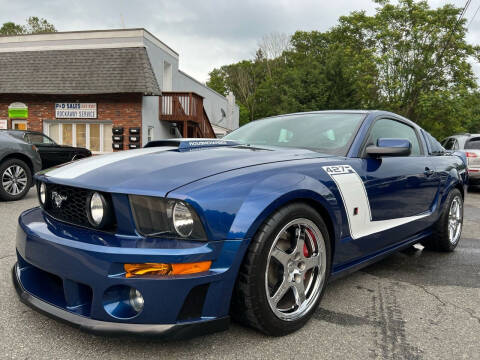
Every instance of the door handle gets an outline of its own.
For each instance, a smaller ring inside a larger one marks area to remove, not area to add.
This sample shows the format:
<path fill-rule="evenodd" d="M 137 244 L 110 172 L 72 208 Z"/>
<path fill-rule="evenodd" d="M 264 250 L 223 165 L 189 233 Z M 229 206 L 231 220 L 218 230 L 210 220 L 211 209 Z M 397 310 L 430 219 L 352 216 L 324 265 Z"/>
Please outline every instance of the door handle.
<path fill-rule="evenodd" d="M 424 173 L 427 177 L 428 177 L 434 174 L 436 172 L 428 167 L 426 167 Z"/>

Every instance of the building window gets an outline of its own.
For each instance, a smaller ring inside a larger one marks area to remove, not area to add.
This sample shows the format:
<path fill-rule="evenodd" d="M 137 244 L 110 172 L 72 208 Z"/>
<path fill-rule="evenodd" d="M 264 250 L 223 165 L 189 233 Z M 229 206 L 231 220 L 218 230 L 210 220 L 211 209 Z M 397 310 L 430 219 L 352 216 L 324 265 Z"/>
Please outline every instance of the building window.
<path fill-rule="evenodd" d="M 112 152 L 112 124 L 96 123 L 86 123 L 74 122 L 70 123 L 64 122 L 44 122 L 44 133 L 59 144 L 64 145 L 68 145 L 87 148 L 94 153 Z"/>
<path fill-rule="evenodd" d="M 90 141 L 90 145 L 89 149 L 93 152 L 100 152 L 100 124 L 89 124 L 90 130 L 90 135 L 89 139 Z"/>
<path fill-rule="evenodd" d="M 169 92 L 167 91 L 172 91 L 172 65 L 166 61 L 164 61 L 163 81 L 163 86 L 162 91 Z"/>
<path fill-rule="evenodd" d="M 73 124 L 61 124 L 62 130 L 62 145 L 65 145 L 76 146 L 76 144 L 74 144 L 73 133 Z"/>
<path fill-rule="evenodd" d="M 147 135 L 147 142 L 149 142 L 153 140 L 153 136 L 154 128 L 150 126 L 149 128 L 148 126 Z"/>
<path fill-rule="evenodd" d="M 87 129 L 87 124 L 75 124 L 76 130 L 76 146 L 81 147 L 85 147 L 87 146 L 86 137 L 87 139 L 86 127 Z"/>
<path fill-rule="evenodd" d="M 12 129 L 19 130 L 27 130 L 27 120 L 12 120 Z"/>

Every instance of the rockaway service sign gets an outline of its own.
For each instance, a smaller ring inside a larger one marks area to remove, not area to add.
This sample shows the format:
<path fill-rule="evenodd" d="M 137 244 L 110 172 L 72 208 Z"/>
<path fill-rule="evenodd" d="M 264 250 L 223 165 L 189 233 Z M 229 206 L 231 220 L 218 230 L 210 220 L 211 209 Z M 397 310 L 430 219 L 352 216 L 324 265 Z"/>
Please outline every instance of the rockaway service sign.
<path fill-rule="evenodd" d="M 55 117 L 58 118 L 88 119 L 97 119 L 97 103 L 55 103 Z"/>

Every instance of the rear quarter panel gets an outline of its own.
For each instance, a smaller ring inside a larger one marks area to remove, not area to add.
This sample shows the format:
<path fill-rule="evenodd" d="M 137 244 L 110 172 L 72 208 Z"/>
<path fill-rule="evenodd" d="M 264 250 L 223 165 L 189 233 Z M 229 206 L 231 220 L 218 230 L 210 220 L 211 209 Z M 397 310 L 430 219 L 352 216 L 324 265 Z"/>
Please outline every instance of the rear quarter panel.
<path fill-rule="evenodd" d="M 464 195 L 465 191 L 465 188 L 468 182 L 468 175 L 467 166 L 462 157 L 455 153 L 451 153 L 441 156 L 431 156 L 431 159 L 434 164 L 436 172 L 440 177 L 440 196 L 441 200 L 440 209 L 446 197 L 453 187 L 459 188 Z"/>

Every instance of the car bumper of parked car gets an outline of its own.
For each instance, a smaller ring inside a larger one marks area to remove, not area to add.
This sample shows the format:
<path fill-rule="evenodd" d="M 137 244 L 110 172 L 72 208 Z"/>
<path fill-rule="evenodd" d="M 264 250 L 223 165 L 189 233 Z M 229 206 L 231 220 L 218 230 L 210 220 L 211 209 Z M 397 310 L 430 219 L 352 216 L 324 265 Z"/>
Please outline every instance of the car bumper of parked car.
<path fill-rule="evenodd" d="M 17 234 L 17 254 L 18 260 L 13 269 L 13 280 L 21 301 L 41 312 L 86 331 L 111 334 L 134 334 L 172 338 L 184 338 L 227 329 L 229 324 L 229 302 L 239 264 L 239 255 L 245 242 L 238 240 L 207 242 L 175 251 L 170 248 L 161 249 L 127 248 L 95 245 L 82 241 L 92 230 L 83 229 L 76 234 L 78 241 L 71 240 L 73 226 L 53 221 L 39 207 L 25 212 L 20 216 Z M 125 272 L 119 271 L 125 263 L 155 262 L 159 263 L 190 261 L 194 257 L 198 262 L 205 259 L 213 261 L 210 270 L 202 273 L 187 275 L 135 277 L 126 278 Z M 142 295 L 143 306 L 139 311 L 131 304 L 131 289 L 137 290 Z"/>
<path fill-rule="evenodd" d="M 480 169 L 469 169 L 469 185 L 480 185 Z"/>

